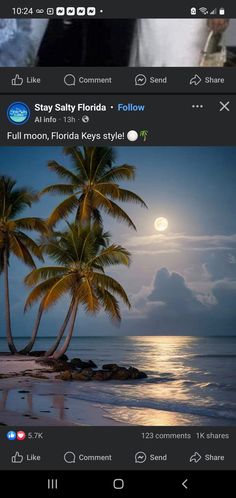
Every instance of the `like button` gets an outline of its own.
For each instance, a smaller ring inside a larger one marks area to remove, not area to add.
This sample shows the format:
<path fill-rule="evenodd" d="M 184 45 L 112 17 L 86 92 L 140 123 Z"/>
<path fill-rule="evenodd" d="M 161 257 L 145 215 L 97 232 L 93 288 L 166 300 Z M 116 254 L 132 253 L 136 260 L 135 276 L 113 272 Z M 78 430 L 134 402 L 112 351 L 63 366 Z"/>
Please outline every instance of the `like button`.
<path fill-rule="evenodd" d="M 23 455 L 21 455 L 17 450 L 15 454 L 15 456 L 14 454 L 11 458 L 11 463 L 16 464 L 21 464 L 23 461 Z"/>
<path fill-rule="evenodd" d="M 14 78 L 12 78 L 11 83 L 12 86 L 22 86 L 24 81 L 22 77 L 21 78 L 19 74 L 16 74 Z"/>

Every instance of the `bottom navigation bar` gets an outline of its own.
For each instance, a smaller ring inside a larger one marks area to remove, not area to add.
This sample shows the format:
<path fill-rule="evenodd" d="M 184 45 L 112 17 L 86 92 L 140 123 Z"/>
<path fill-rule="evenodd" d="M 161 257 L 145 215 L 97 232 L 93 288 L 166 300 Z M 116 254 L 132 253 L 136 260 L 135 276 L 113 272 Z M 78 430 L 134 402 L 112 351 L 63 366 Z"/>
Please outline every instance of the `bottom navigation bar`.
<path fill-rule="evenodd" d="M 100 492 L 104 498 L 119 497 L 130 497 L 135 495 L 140 496 L 149 489 L 156 496 L 160 496 L 159 492 L 172 493 L 176 493 L 172 496 L 196 496 L 201 493 L 210 491 L 212 497 L 214 492 L 224 492 L 232 486 L 235 474 L 229 471 L 223 471 L 218 473 L 213 471 L 188 472 L 166 471 L 159 472 L 151 471 L 147 471 L 143 473 L 133 472 L 115 472 L 95 471 L 91 472 L 85 471 L 75 472 L 34 472 L 29 473 L 23 472 L 17 473 L 17 478 L 15 479 L 11 472 L 11 478 L 8 471 L 4 473 L 0 472 L 1 483 L 11 492 L 16 492 L 20 489 L 24 489 L 24 496 L 27 498 L 32 496 L 32 492 L 35 486 L 37 486 L 37 491 L 45 496 L 56 497 L 68 496 L 71 491 L 77 489 L 79 495 L 79 490 L 85 489 L 88 497 L 95 487 L 98 493 Z"/>

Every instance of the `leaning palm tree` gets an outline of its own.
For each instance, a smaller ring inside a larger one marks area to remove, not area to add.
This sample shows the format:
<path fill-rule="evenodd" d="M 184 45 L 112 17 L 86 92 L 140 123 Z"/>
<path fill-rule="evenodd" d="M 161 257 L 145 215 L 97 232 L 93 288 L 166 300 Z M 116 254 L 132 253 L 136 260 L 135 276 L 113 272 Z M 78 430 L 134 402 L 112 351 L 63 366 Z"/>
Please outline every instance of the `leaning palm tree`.
<path fill-rule="evenodd" d="M 33 256 L 36 256 L 39 260 L 43 260 L 41 250 L 34 240 L 25 233 L 25 231 L 31 231 L 46 232 L 46 224 L 41 218 L 30 217 L 20 218 L 18 217 L 26 207 L 31 207 L 32 203 L 37 200 L 36 194 L 30 189 L 26 187 L 20 188 L 16 188 L 16 181 L 9 177 L 5 176 L 0 176 L 0 274 L 4 273 L 5 301 L 6 327 L 6 335 L 9 348 L 12 354 L 17 352 L 13 339 L 11 323 L 10 302 L 9 279 L 9 264 L 10 254 L 12 253 L 25 264 L 31 268 L 35 268 Z"/>
<path fill-rule="evenodd" d="M 118 181 L 132 181 L 135 177 L 135 167 L 125 164 L 119 166 L 115 166 L 116 156 L 114 149 L 110 147 L 64 147 L 64 153 L 71 158 L 72 166 L 71 170 L 55 161 L 48 162 L 49 169 L 57 174 L 65 183 L 54 184 L 47 187 L 42 190 L 41 194 L 49 193 L 67 196 L 53 211 L 49 217 L 48 222 L 51 227 L 55 226 L 61 219 L 67 219 L 72 212 L 76 211 L 76 221 L 86 225 L 92 221 L 102 225 L 101 211 L 128 224 L 131 227 L 135 228 L 134 223 L 128 215 L 116 202 L 133 202 L 141 206 L 146 207 L 145 203 L 138 195 L 131 191 L 121 188 Z"/>
<path fill-rule="evenodd" d="M 130 303 L 127 295 L 120 283 L 105 273 L 105 267 L 122 264 L 126 266 L 130 265 L 130 254 L 126 249 L 118 245 L 112 244 L 102 248 L 97 232 L 98 227 L 82 227 L 76 223 L 68 226 L 68 230 L 62 233 L 60 239 L 57 244 L 48 243 L 45 252 L 56 261 L 57 266 L 49 266 L 35 269 L 26 277 L 25 281 L 28 286 L 35 286 L 28 297 L 25 306 L 26 310 L 38 300 L 43 299 L 43 307 L 45 311 L 55 304 L 64 296 L 69 296 L 70 303 L 69 318 L 69 329 L 62 348 L 53 354 L 53 358 L 59 358 L 66 352 L 72 338 L 79 306 L 84 309 L 88 314 L 95 314 L 103 308 L 113 321 L 120 322 L 121 315 L 118 297 L 130 308 Z"/>
<path fill-rule="evenodd" d="M 48 291 L 51 289 L 47 282 L 41 285 L 41 292 L 44 296 L 41 301 L 39 306 L 31 336 L 31 337 L 27 345 L 19 352 L 25 355 L 30 353 L 33 348 L 35 344 L 44 311 L 44 303 L 46 299 Z M 64 235 L 59 232 L 51 231 L 49 235 L 45 238 L 41 236 L 41 246 L 42 252 L 48 252 L 49 246 L 51 250 L 57 247 L 62 235 Z M 51 345 L 50 349 L 46 352 L 46 356 L 51 356 L 55 352 L 59 345 L 64 334 L 69 321 L 72 310 L 73 304 L 72 302 L 67 313 L 64 321 L 61 327 L 55 342 Z M 94 227 L 95 232 L 94 233 L 95 237 L 94 240 L 94 244 L 96 241 L 97 248 L 102 247 L 106 247 L 108 244 L 110 236 L 109 232 L 103 232 L 102 227 L 96 226 L 98 227 Z"/>

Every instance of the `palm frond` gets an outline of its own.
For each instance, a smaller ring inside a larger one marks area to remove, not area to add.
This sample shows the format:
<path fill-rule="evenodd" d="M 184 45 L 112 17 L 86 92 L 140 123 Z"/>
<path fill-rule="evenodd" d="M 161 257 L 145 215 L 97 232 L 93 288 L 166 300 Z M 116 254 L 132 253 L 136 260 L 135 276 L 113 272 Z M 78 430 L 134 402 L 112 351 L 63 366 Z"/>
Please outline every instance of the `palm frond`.
<path fill-rule="evenodd" d="M 98 247 L 104 247 L 104 248 L 108 246 L 110 241 L 111 235 L 109 231 L 104 232 L 103 229 L 103 228 L 100 224 L 94 223 L 94 224 L 91 228 L 91 230 L 94 234 L 95 239 L 98 245 Z"/>
<path fill-rule="evenodd" d="M 121 316 L 119 304 L 118 300 L 107 290 L 103 289 L 104 290 L 98 289 L 97 292 L 99 299 L 100 300 L 105 311 L 108 315 L 111 320 L 115 323 L 120 323 L 121 319 Z"/>
<path fill-rule="evenodd" d="M 121 264 L 127 266 L 129 266 L 131 262 L 131 254 L 126 249 L 119 245 L 113 244 L 106 248 L 101 251 L 100 253 L 90 260 L 88 264 L 92 266 L 95 264 L 104 267 L 112 265 L 117 265 Z"/>
<path fill-rule="evenodd" d="M 114 183 L 106 182 L 101 182 L 97 184 L 96 185 L 96 190 L 97 190 L 101 193 L 115 199 L 119 198 L 119 185 Z"/>
<path fill-rule="evenodd" d="M 68 217 L 68 215 L 72 213 L 74 209 L 78 207 L 78 201 L 75 195 L 73 195 L 67 198 L 56 207 L 51 214 L 48 219 L 48 226 L 51 227 L 56 226 L 57 222 Z"/>
<path fill-rule="evenodd" d="M 69 248 L 67 249 L 61 246 L 61 240 L 53 242 L 49 241 L 42 245 L 42 251 L 55 261 L 58 265 L 69 266 L 69 265 L 74 263 L 74 258 Z"/>
<path fill-rule="evenodd" d="M 77 286 L 76 290 L 76 294 L 75 296 L 78 301 L 79 304 L 83 304 L 84 308 L 87 313 L 94 313 L 98 312 L 100 307 L 98 298 L 93 287 L 91 280 L 88 278 L 83 278 Z"/>
<path fill-rule="evenodd" d="M 31 287 L 31 286 L 35 285 L 39 282 L 50 278 L 60 277 L 64 274 L 69 272 L 67 267 L 59 266 L 46 266 L 39 268 L 35 269 L 26 276 L 24 281 L 26 285 Z"/>
<path fill-rule="evenodd" d="M 48 193 L 58 195 L 69 195 L 73 194 L 76 188 L 78 188 L 79 187 L 73 184 L 54 184 L 44 188 L 40 193 L 40 195 L 42 195 Z"/>
<path fill-rule="evenodd" d="M 31 291 L 26 300 L 24 310 L 25 312 L 34 304 L 41 298 L 46 296 L 47 293 L 51 288 L 58 280 L 61 277 L 57 276 L 59 277 L 54 277 L 50 278 L 39 284 Z M 43 302 L 42 305 L 44 304 Z"/>
<path fill-rule="evenodd" d="M 131 191 L 124 189 L 119 188 L 117 197 L 114 196 L 113 198 L 115 198 L 123 202 L 132 202 L 136 204 L 138 204 L 142 207 L 148 208 L 147 207 L 147 206 L 143 199 L 135 193 Z"/>
<path fill-rule="evenodd" d="M 5 175 L 0 175 L 0 210 L 1 216 L 4 216 L 5 218 L 12 219 L 16 216 L 20 214 L 26 207 L 30 207 L 38 198 L 37 194 L 31 189 L 27 187 L 16 188 L 16 181 L 10 177 Z"/>
<path fill-rule="evenodd" d="M 106 196 L 97 190 L 95 190 L 96 196 L 96 203 L 97 207 L 103 209 L 107 214 L 112 215 L 112 217 L 126 223 L 129 227 L 131 227 L 136 230 L 136 228 L 133 222 L 126 212 L 119 206 L 110 199 L 107 199 Z"/>
<path fill-rule="evenodd" d="M 91 233 L 89 229 L 80 231 L 81 235 L 81 243 L 78 254 L 80 264 L 84 261 L 88 260 L 87 259 L 87 255 L 90 254 L 94 254 L 93 247 L 94 249 L 94 240 L 92 240 L 91 235 Z M 76 244 L 76 241 L 74 241 L 74 244 Z M 78 235 L 78 232 L 75 234 Z"/>
<path fill-rule="evenodd" d="M 65 167 L 61 165 L 56 161 L 49 161 L 48 164 L 49 169 L 54 172 L 61 178 L 66 179 L 72 184 L 78 184 L 78 175 L 73 173 L 72 171 Z M 43 194 L 45 191 L 45 189 L 43 189 Z"/>
<path fill-rule="evenodd" d="M 125 304 L 126 304 L 129 309 L 131 308 L 131 304 L 127 295 L 124 289 L 120 283 L 111 277 L 107 275 L 101 273 L 93 272 L 91 278 L 95 286 L 101 287 L 101 288 L 109 291 L 121 298 L 124 303 Z"/>
<path fill-rule="evenodd" d="M 11 193 L 14 188 L 16 184 L 16 180 L 15 180 L 10 177 L 6 175 L 0 175 L 0 191 L 1 195 L 6 195 Z"/>
<path fill-rule="evenodd" d="M 61 278 L 56 281 L 54 285 L 52 285 L 44 300 L 44 309 L 46 310 L 53 305 L 64 295 L 68 293 L 70 293 L 73 297 L 74 290 L 74 286 L 75 284 L 73 275 L 67 274 L 66 275 L 62 275 Z"/>
<path fill-rule="evenodd" d="M 48 228 L 45 220 L 40 219 L 42 218 L 30 217 L 26 217 L 28 218 L 22 218 L 14 220 L 15 226 L 19 229 L 24 229 L 30 231 L 36 231 L 45 234 L 49 233 L 48 232 Z"/>
<path fill-rule="evenodd" d="M 28 187 L 24 187 L 19 189 L 15 189 L 11 194 L 10 202 L 11 206 L 11 217 L 15 216 L 21 212 L 26 207 L 31 207 L 33 203 L 38 201 L 39 199 L 38 194 L 32 189 Z"/>
<path fill-rule="evenodd" d="M 27 266 L 35 268 L 35 264 L 30 252 L 18 236 L 17 233 L 12 233 L 12 231 L 9 235 L 9 243 L 10 249 L 18 259 L 21 259 Z"/>
<path fill-rule="evenodd" d="M 86 167 L 85 162 L 83 155 L 79 147 L 66 146 L 68 147 L 64 147 L 64 154 L 68 156 L 70 156 L 71 159 L 76 172 L 76 174 L 80 175 L 82 181 L 88 180 L 89 179 L 88 174 Z"/>
<path fill-rule="evenodd" d="M 119 166 L 115 166 L 109 170 L 107 171 L 99 178 L 98 183 L 100 182 L 109 181 L 107 182 L 112 182 L 120 180 L 134 180 L 135 178 L 136 168 L 133 166 L 124 164 L 124 165 Z"/>
<path fill-rule="evenodd" d="M 20 231 L 17 231 L 18 240 L 19 238 L 25 246 L 29 249 L 31 253 L 39 259 L 39 260 L 44 261 L 44 259 L 42 253 L 42 248 L 31 238 L 27 235 Z"/>
<path fill-rule="evenodd" d="M 99 210 L 95 208 L 92 209 L 91 218 L 91 220 L 93 223 L 94 228 L 96 226 L 102 228 L 103 226 L 103 220 L 101 214 Z"/>
<path fill-rule="evenodd" d="M 93 164 L 92 172 L 91 177 L 92 182 L 97 182 L 97 179 L 109 169 L 110 170 L 112 166 L 116 159 L 116 154 L 115 150 L 111 147 L 94 147 Z"/>

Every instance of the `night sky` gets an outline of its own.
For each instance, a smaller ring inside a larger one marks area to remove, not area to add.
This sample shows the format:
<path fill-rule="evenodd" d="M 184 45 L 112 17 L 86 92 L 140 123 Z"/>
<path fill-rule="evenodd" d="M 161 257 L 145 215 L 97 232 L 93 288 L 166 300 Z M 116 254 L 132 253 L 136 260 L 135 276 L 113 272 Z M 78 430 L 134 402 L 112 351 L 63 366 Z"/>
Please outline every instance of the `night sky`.
<path fill-rule="evenodd" d="M 236 148 L 216 147 L 119 147 L 117 151 L 117 164 L 128 163 L 137 167 L 136 181 L 121 184 L 139 194 L 148 205 L 148 209 L 123 203 L 122 207 L 129 213 L 137 228 L 137 232 L 105 215 L 103 227 L 111 232 L 114 241 L 123 245 L 132 252 L 132 264 L 129 269 L 115 268 L 110 273 L 123 284 L 132 302 L 132 311 L 122 310 L 123 319 L 120 328 L 116 328 L 101 313 L 95 321 L 79 312 L 75 335 L 112 335 L 116 334 L 133 335 L 219 335 L 235 334 L 236 312 Z M 6 174 L 16 179 L 19 185 L 27 185 L 39 190 L 49 184 L 62 182 L 47 167 L 47 162 L 53 158 L 65 166 L 71 166 L 70 159 L 64 156 L 61 147 L 2 147 L 0 151 L 0 174 Z M 24 315 L 23 306 L 28 292 L 22 281 L 29 269 L 12 257 L 10 263 L 10 278 L 13 326 L 15 335 L 23 336 L 30 333 L 36 308 Z M 60 304 L 49 311 L 42 324 L 41 335 L 55 335 L 67 309 L 67 300 L 63 299 Z M 40 202 L 25 210 L 24 216 L 38 216 L 45 218 L 63 197 L 44 195 Z M 167 231 L 160 233 L 154 229 L 154 220 L 161 216 L 167 218 L 169 223 Z M 1 297 L 0 304 L 1 335 L 4 335 L 3 302 Z M 1 278 L 1 296 L 3 291 Z"/>

